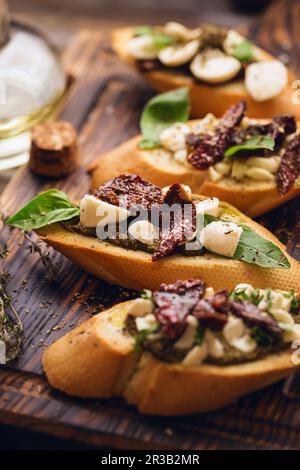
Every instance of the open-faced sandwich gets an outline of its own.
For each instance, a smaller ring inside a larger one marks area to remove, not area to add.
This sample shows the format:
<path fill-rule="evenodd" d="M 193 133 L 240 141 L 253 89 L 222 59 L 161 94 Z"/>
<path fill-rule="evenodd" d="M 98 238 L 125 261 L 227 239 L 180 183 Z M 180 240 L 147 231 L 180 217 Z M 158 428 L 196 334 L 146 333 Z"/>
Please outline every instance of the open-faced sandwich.
<path fill-rule="evenodd" d="M 170 185 L 178 181 L 189 185 L 194 193 L 217 197 L 232 204 L 251 217 L 257 216 L 296 196 L 300 190 L 299 180 L 300 166 L 300 135 L 298 126 L 294 116 L 285 114 L 277 116 L 272 119 L 251 119 L 246 116 L 246 105 L 243 101 L 229 107 L 223 116 L 218 119 L 212 114 L 208 114 L 204 119 L 188 121 L 189 105 L 187 90 L 183 88 L 157 96 L 146 105 L 141 118 L 142 137 L 138 136 L 132 139 L 99 158 L 93 168 L 92 186 L 95 188 L 109 179 L 123 173 L 136 172 L 160 186 Z"/>
<path fill-rule="evenodd" d="M 290 113 L 300 116 L 300 110 L 292 96 L 295 90 L 292 85 L 295 78 L 282 62 L 263 50 L 257 47 L 237 32 L 213 25 L 201 25 L 193 30 L 174 22 L 168 22 L 164 27 L 147 26 L 116 29 L 112 36 L 112 45 L 114 50 L 121 59 L 136 66 L 155 89 L 160 92 L 184 86 L 189 88 L 191 96 L 192 112 L 193 117 L 202 117 L 210 111 L 219 117 L 230 105 L 242 100 L 247 101 L 250 116 L 260 118 L 270 117 L 282 113 Z"/>
<path fill-rule="evenodd" d="M 61 190 L 49 190 L 37 196 L 16 214 L 6 221 L 9 225 L 23 229 L 35 229 L 42 240 L 57 249 L 88 271 L 105 280 L 134 289 L 157 288 L 163 282 L 173 282 L 180 278 L 202 278 L 216 290 L 224 287 L 231 289 L 240 281 L 253 283 L 260 288 L 266 286 L 283 289 L 287 286 L 299 291 L 300 265 L 287 254 L 282 244 L 269 231 L 245 216 L 233 207 L 214 198 L 206 198 L 202 196 L 193 196 L 189 187 L 177 183 L 162 190 L 138 176 L 130 174 L 117 177 L 97 189 L 93 195 L 86 194 L 76 206 Z"/>
<path fill-rule="evenodd" d="M 248 284 L 239 284 L 230 291 L 224 289 L 216 292 L 200 280 L 189 280 L 161 285 L 155 293 L 146 289 L 138 299 L 121 303 L 95 316 L 61 338 L 47 349 L 43 357 L 44 370 L 53 387 L 74 396 L 102 398 L 122 395 L 144 413 L 167 415 L 177 415 L 207 411 L 225 406 L 243 395 L 281 379 L 296 367 L 293 361 L 293 342 L 300 339 L 299 297 L 294 291 L 279 291 L 268 288 L 258 289 Z"/>

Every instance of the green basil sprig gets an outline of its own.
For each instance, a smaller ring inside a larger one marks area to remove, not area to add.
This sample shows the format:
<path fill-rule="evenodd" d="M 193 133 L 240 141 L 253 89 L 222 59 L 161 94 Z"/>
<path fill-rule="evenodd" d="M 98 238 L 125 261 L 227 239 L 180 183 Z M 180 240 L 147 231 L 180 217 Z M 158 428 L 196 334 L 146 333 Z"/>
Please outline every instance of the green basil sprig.
<path fill-rule="evenodd" d="M 228 158 L 236 154 L 241 151 L 254 150 L 266 149 L 271 151 L 274 150 L 275 144 L 275 142 L 273 138 L 269 136 L 258 135 L 252 137 L 248 139 L 242 144 L 233 146 L 227 149 L 224 154 L 225 158 Z"/>
<path fill-rule="evenodd" d="M 251 42 L 246 39 L 236 46 L 234 50 L 232 55 L 238 60 L 241 62 L 245 62 L 247 63 L 254 59 L 254 55 L 253 46 Z"/>
<path fill-rule="evenodd" d="M 143 26 L 139 26 L 134 29 L 134 33 L 138 36 L 146 36 L 144 35 L 151 36 L 153 43 L 154 47 L 158 49 L 158 51 L 163 48 L 169 46 L 173 44 L 174 40 L 171 36 L 164 33 L 160 31 L 154 29 L 153 27 L 145 25 L 141 25 Z"/>
<path fill-rule="evenodd" d="M 290 262 L 280 248 L 270 241 L 264 238 L 248 226 L 243 224 L 236 224 L 243 228 L 243 230 L 238 245 L 233 257 L 231 259 L 242 261 L 250 264 L 254 264 L 264 268 L 277 268 L 286 269 L 290 268 Z M 200 218 L 197 229 L 197 237 L 199 237 L 202 229 L 211 222 L 221 220 L 215 217 L 205 214 L 203 218 Z M 228 222 L 228 220 L 224 220 L 224 222 Z"/>
<path fill-rule="evenodd" d="M 143 111 L 140 123 L 143 138 L 139 145 L 140 149 L 152 149 L 160 145 L 159 137 L 162 130 L 177 122 L 186 122 L 189 116 L 189 112 L 190 106 L 189 102 L 188 89 L 184 87 L 168 92 L 163 93 L 154 97 L 148 102 Z"/>
<path fill-rule="evenodd" d="M 65 193 L 56 189 L 51 189 L 40 194 L 33 199 L 24 207 L 14 215 L 5 220 L 7 224 L 24 230 L 31 230 L 40 228 L 44 226 L 52 224 L 56 222 L 68 220 L 80 215 L 80 209 L 74 205 Z"/>
<path fill-rule="evenodd" d="M 246 225 L 241 225 L 243 231 L 233 258 L 245 262 L 255 264 L 261 267 L 270 268 L 281 268 L 286 269 L 290 268 L 290 263 L 280 248 L 270 241 L 264 238 Z"/>

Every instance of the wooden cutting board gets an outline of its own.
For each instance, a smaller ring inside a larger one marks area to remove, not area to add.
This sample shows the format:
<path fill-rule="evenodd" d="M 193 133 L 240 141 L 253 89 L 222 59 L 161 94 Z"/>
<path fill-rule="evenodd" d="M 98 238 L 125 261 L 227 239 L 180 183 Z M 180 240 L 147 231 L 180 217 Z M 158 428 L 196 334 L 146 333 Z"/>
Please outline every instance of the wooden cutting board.
<path fill-rule="evenodd" d="M 52 260 L 58 267 L 58 277 L 50 283 L 46 279 L 47 270 L 37 254 L 28 254 L 26 240 L 21 246 L 22 236 L 17 230 L 10 233 L 9 228 L 0 226 L 0 243 L 8 243 L 9 253 L 2 265 L 13 275 L 8 287 L 15 299 L 14 304 L 24 323 L 25 337 L 23 352 L 16 361 L 0 368 L 0 422 L 25 427 L 97 446 L 106 446 L 126 449 L 149 448 L 183 449 L 300 448 L 300 401 L 287 399 L 282 392 L 282 382 L 242 399 L 237 403 L 220 411 L 199 416 L 175 418 L 144 417 L 119 399 L 98 401 L 69 398 L 51 389 L 43 375 L 41 364 L 43 348 L 100 309 L 131 296 L 131 292 L 98 280 L 84 272 L 62 256 L 43 246 L 43 253 L 49 252 Z M 78 197 L 89 189 L 89 177 L 84 168 L 99 154 L 112 148 L 137 133 L 141 109 L 152 93 L 143 80 L 116 59 L 100 34 L 82 30 L 64 57 L 66 68 L 73 79 L 60 116 L 72 122 L 78 130 L 82 147 L 82 167 L 67 179 L 52 181 L 33 176 L 25 167 L 20 169 L 2 194 L 0 207 L 11 214 L 40 191 L 52 187 L 63 189 L 72 197 Z M 299 69 L 299 50 L 289 49 L 291 25 L 295 25 L 295 15 L 299 10 L 284 12 L 276 6 L 272 14 L 268 13 L 262 22 L 256 21 L 254 29 L 249 33 L 272 50 L 282 53 L 282 46 L 292 55 L 294 68 Z M 296 200 L 260 219 L 288 243 L 289 252 L 300 260 L 299 244 L 300 203 Z M 295 35 L 298 29 L 292 28 Z"/>

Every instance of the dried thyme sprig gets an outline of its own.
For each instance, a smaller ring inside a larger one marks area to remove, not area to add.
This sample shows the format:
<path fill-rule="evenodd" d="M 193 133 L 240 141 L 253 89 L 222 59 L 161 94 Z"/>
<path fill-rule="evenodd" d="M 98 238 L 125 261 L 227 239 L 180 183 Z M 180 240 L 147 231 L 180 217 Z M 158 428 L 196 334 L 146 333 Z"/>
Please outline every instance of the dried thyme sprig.
<path fill-rule="evenodd" d="M 13 301 L 12 296 L 7 293 L 7 285 L 10 279 L 10 274 L 4 271 L 2 267 L 0 269 L 0 340 L 5 346 L 5 360 L 6 362 L 14 359 L 19 353 L 22 345 L 23 337 L 23 324 L 16 310 L 13 305 Z M 7 255 L 7 249 L 0 248 L 3 254 L 5 249 Z M 7 314 L 8 308 L 12 314 L 11 316 Z M 1 258 L 4 259 L 6 255 Z"/>
<path fill-rule="evenodd" d="M 24 230 L 23 234 L 28 243 L 27 249 L 31 255 L 33 252 L 38 254 L 41 260 L 43 265 L 47 268 L 46 280 L 50 282 L 58 276 L 58 267 L 52 260 L 49 251 L 43 250 L 44 243 L 40 240 L 34 240 L 32 237 L 31 232 L 25 231 Z"/>

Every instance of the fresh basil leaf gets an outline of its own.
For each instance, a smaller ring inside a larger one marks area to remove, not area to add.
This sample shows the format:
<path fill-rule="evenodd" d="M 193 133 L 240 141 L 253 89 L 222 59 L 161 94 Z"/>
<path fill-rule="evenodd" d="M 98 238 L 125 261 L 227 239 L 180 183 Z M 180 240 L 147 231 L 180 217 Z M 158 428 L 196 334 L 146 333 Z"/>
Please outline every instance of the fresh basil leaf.
<path fill-rule="evenodd" d="M 143 139 L 140 144 L 140 148 L 153 148 L 160 145 L 159 137 L 162 130 L 177 122 L 186 122 L 189 116 L 189 106 L 188 88 L 180 88 L 175 90 L 163 93 L 154 97 L 148 102 L 143 111 L 140 123 Z"/>
<path fill-rule="evenodd" d="M 139 144 L 139 147 L 140 149 L 149 150 L 160 147 L 159 146 L 159 143 L 158 143 L 155 141 L 148 140 L 146 139 L 142 139 Z"/>
<path fill-rule="evenodd" d="M 62 191 L 54 189 L 51 189 L 40 194 L 33 199 L 23 208 L 14 215 L 5 220 L 7 224 L 24 230 L 28 230 L 37 229 L 56 222 L 68 220 L 80 214 L 80 208 L 75 207 L 67 195 Z"/>
<path fill-rule="evenodd" d="M 155 47 L 160 50 L 173 44 L 173 38 L 170 36 L 163 33 L 157 32 L 156 32 L 152 34 L 152 36 L 153 42 Z"/>
<path fill-rule="evenodd" d="M 241 225 L 243 231 L 233 258 L 234 259 L 253 264 L 266 268 L 279 268 L 286 269 L 290 268 L 290 263 L 280 248 L 270 241 L 264 238 L 246 225 Z"/>
<path fill-rule="evenodd" d="M 198 345 L 202 345 L 204 340 L 205 328 L 199 324 L 198 324 L 195 337 L 195 344 Z"/>
<path fill-rule="evenodd" d="M 151 36 L 153 41 L 154 47 L 158 49 L 159 50 L 170 45 L 174 42 L 174 39 L 170 36 L 160 31 L 155 30 L 153 27 L 145 25 L 141 25 L 143 26 L 139 26 L 134 29 L 134 33 L 139 36 L 142 36 L 147 35 Z"/>
<path fill-rule="evenodd" d="M 134 34 L 140 36 L 144 35 L 148 35 L 153 34 L 154 29 L 153 28 L 153 27 L 145 25 L 141 25 L 134 28 Z"/>
<path fill-rule="evenodd" d="M 280 248 L 270 241 L 264 238 L 248 226 L 241 224 L 237 224 L 243 228 L 243 231 L 241 236 L 235 253 L 233 259 L 257 265 L 261 267 L 276 268 L 283 268 L 287 269 L 290 268 L 290 263 Z M 214 221 L 223 220 L 204 213 L 204 217 L 199 217 L 197 228 L 197 238 L 199 241 L 201 230 L 207 225 Z"/>
<path fill-rule="evenodd" d="M 255 289 L 249 294 L 246 293 L 246 288 L 244 289 L 233 290 L 230 294 L 230 300 L 244 300 L 249 301 L 256 305 L 258 305 L 262 297 L 262 296 L 259 291 L 259 289 Z"/>
<path fill-rule="evenodd" d="M 246 140 L 243 144 L 233 146 L 227 149 L 224 154 L 225 157 L 228 158 L 232 156 L 241 151 L 250 150 L 256 150 L 261 149 L 274 150 L 275 142 L 273 138 L 269 136 L 258 135 L 250 138 Z"/>
<path fill-rule="evenodd" d="M 253 59 L 254 55 L 253 46 L 251 42 L 247 40 L 244 40 L 244 41 L 237 45 L 234 50 L 233 52 L 233 56 L 238 60 L 242 62 L 249 62 Z"/>

